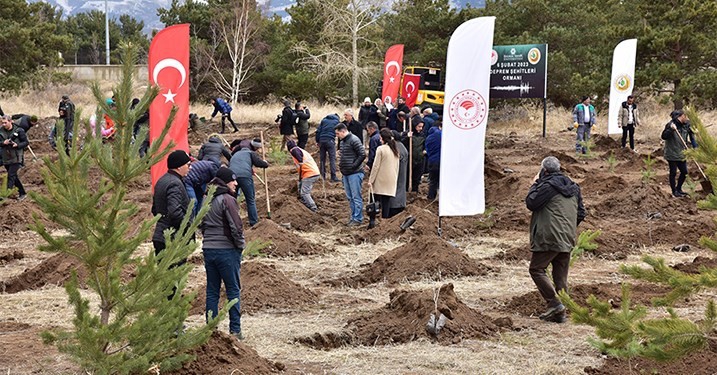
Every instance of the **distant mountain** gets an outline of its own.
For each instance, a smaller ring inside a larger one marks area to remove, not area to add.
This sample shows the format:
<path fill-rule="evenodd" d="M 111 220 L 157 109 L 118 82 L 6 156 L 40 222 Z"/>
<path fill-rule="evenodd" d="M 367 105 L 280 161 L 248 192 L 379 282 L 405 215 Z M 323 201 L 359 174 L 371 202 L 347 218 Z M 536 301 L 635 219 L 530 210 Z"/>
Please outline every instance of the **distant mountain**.
<path fill-rule="evenodd" d="M 161 29 L 165 26 L 159 21 L 156 10 L 159 8 L 168 8 L 171 4 L 171 0 L 107 0 L 110 16 L 117 18 L 122 14 L 127 14 L 145 23 L 145 33 L 151 34 L 152 29 Z M 92 0 L 88 1 L 78 0 L 43 0 L 54 5 L 63 10 L 65 15 L 71 15 L 83 12 L 87 12 L 94 9 L 104 11 L 105 7 L 105 0 Z M 294 0 L 259 0 L 259 3 L 264 3 L 268 14 L 271 15 L 276 14 L 282 17 L 289 17 L 285 10 L 293 5 L 297 2 Z M 481 8 L 485 6 L 485 0 L 450 0 L 458 9 L 468 5 L 475 8 Z M 29 2 L 35 2 L 41 0 L 26 0 Z"/>

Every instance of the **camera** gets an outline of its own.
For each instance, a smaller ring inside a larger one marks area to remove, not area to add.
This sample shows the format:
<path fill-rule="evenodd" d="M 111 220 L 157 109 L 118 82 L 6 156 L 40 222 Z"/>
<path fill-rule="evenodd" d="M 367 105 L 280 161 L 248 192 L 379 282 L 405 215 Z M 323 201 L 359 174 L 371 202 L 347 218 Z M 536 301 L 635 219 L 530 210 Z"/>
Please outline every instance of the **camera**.
<path fill-rule="evenodd" d="M 280 113 L 279 116 L 278 114 L 275 120 L 275 122 L 279 122 L 281 120 L 282 116 Z"/>

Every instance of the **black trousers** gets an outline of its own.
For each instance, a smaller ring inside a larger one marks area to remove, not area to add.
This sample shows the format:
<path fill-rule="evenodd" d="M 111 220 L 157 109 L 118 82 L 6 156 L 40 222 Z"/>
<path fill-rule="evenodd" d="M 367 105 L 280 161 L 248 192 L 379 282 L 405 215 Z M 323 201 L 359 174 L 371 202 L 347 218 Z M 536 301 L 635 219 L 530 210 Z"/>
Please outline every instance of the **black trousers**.
<path fill-rule="evenodd" d="M 668 161 L 669 165 L 669 180 L 671 188 L 673 193 L 682 191 L 682 186 L 688 174 L 687 165 L 687 161 Z M 678 168 L 681 173 L 677 179 L 677 183 L 675 180 Z"/>
<path fill-rule="evenodd" d="M 429 187 L 427 199 L 432 200 L 436 198 L 439 187 L 440 167 L 440 163 L 428 163 L 429 179 Z"/>
<path fill-rule="evenodd" d="M 156 256 L 158 256 L 162 250 L 163 251 L 166 247 L 166 243 L 159 241 L 154 241 L 153 239 L 153 244 L 155 255 Z M 177 290 L 176 286 L 174 286 L 172 290 L 172 293 L 168 296 L 167 297 L 168 300 L 172 300 L 175 295 Z M 180 266 L 186 263 L 186 259 L 184 259 L 179 262 L 175 264 L 174 264 L 169 268 L 173 268 L 179 266 Z"/>
<path fill-rule="evenodd" d="M 222 126 L 221 133 L 224 133 L 225 129 L 225 120 L 228 119 L 235 131 L 238 131 L 238 129 L 231 117 L 231 112 L 229 112 L 225 114 L 222 114 Z"/>
<path fill-rule="evenodd" d="M 419 163 L 414 162 L 412 172 L 410 184 L 410 190 L 413 192 L 417 192 L 422 178 L 423 172 L 424 163 L 422 161 Z M 407 186 L 409 183 L 407 179 Z"/>
<path fill-rule="evenodd" d="M 383 195 L 375 194 L 374 195 L 375 200 L 379 202 L 381 206 L 381 218 L 389 218 L 392 216 L 390 215 L 391 211 L 389 205 L 391 197 L 387 195 Z"/>
<path fill-rule="evenodd" d="M 19 196 L 26 195 L 26 192 L 19 178 L 18 174 L 19 168 L 20 170 L 21 164 L 19 163 L 13 163 L 15 164 L 4 165 L 7 171 L 8 175 L 7 185 L 7 189 L 17 188 Z"/>
<path fill-rule="evenodd" d="M 630 124 L 622 127 L 623 134 L 622 137 L 622 147 L 626 146 L 628 135 L 629 137 L 629 141 L 630 147 L 633 151 L 634 149 L 634 136 L 635 128 L 634 124 Z"/>
<path fill-rule="evenodd" d="M 297 136 L 298 140 L 297 144 L 299 148 L 305 149 L 306 147 L 307 141 L 308 143 L 309 134 L 298 134 Z"/>

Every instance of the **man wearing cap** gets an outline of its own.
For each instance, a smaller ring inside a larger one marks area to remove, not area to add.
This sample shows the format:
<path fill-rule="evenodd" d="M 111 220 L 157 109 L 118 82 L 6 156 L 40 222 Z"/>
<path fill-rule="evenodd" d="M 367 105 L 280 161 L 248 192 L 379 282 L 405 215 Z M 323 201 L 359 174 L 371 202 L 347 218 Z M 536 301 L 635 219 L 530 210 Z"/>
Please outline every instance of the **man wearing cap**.
<path fill-rule="evenodd" d="M 676 110 L 671 113 L 672 120 L 665 127 L 660 137 L 665 141 L 664 152 L 664 156 L 669 165 L 669 181 L 673 196 L 679 198 L 687 195 L 681 188 L 688 174 L 686 158 L 683 151 L 687 149 L 687 141 L 695 149 L 697 145 L 686 114 L 681 110 Z M 676 182 L 677 172 L 679 168 L 680 174 Z"/>
<path fill-rule="evenodd" d="M 152 239 L 156 255 L 166 248 L 164 233 L 165 229 L 170 229 L 173 237 L 175 232 L 179 229 L 182 221 L 188 209 L 190 201 L 187 191 L 183 182 L 183 178 L 188 174 L 190 167 L 190 157 L 184 150 L 175 150 L 167 157 L 167 166 L 168 170 L 157 182 L 154 189 L 152 209 L 151 211 L 153 215 L 162 215 L 157 223 Z"/>
<path fill-rule="evenodd" d="M 206 320 L 218 316 L 218 306 L 221 283 L 225 284 L 226 296 L 228 301 L 236 299 L 237 303 L 229 310 L 229 332 L 238 339 L 242 341 L 240 298 L 240 272 L 242 257 L 242 252 L 245 246 L 242 222 L 239 215 L 239 207 L 236 199 L 237 177 L 228 167 L 221 167 L 210 184 L 216 186 L 209 211 L 204 218 L 200 227 L 203 237 L 202 248 L 207 280 L 206 289 Z"/>
<path fill-rule="evenodd" d="M 586 216 L 579 186 L 560 172 L 560 161 L 556 157 L 550 156 L 542 160 L 540 172 L 534 178 L 526 199 L 526 206 L 532 213 L 530 225 L 530 243 L 532 254 L 529 272 L 541 295 L 547 304 L 547 311 L 539 316 L 541 320 L 562 323 L 566 321 L 565 307 L 555 294 L 561 290 L 567 291 L 567 281 L 571 250 L 574 246 L 577 226 Z M 552 264 L 552 282 L 546 273 L 546 268 Z"/>
<path fill-rule="evenodd" d="M 582 97 L 582 102 L 576 105 L 573 111 L 572 117 L 573 117 L 574 126 L 577 130 L 576 141 L 576 153 L 586 154 L 587 149 L 585 143 L 589 141 L 591 134 L 591 128 L 596 122 L 595 110 L 588 95 Z"/>
<path fill-rule="evenodd" d="M 250 226 L 254 226 L 258 221 L 258 216 L 255 198 L 255 190 L 253 176 L 253 167 L 264 168 L 268 168 L 269 165 L 267 161 L 263 160 L 255 150 L 259 150 L 264 146 L 255 140 L 250 142 L 250 147 L 246 147 L 240 144 L 241 149 L 232 155 L 229 165 L 229 167 L 237 177 L 237 181 L 238 185 L 245 197 L 247 208 L 247 212 Z"/>
<path fill-rule="evenodd" d="M 320 176 L 319 170 L 317 164 L 309 152 L 297 146 L 297 145 L 293 140 L 289 140 L 286 144 L 288 150 L 296 166 L 299 177 L 298 189 L 302 203 L 313 212 L 317 212 L 317 206 L 312 198 L 311 193 L 313 186 Z"/>

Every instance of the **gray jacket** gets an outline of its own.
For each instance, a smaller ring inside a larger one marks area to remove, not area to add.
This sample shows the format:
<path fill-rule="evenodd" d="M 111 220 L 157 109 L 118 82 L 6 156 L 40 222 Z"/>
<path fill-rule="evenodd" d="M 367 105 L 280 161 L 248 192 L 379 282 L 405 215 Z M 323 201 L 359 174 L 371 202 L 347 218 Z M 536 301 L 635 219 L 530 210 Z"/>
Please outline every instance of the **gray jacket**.
<path fill-rule="evenodd" d="M 203 250 L 220 249 L 236 249 L 240 251 L 244 249 L 245 245 L 242 222 L 239 215 L 239 207 L 236 199 L 230 192 L 227 186 L 222 180 L 216 178 L 210 183 L 217 187 L 211 202 L 209 211 L 204 218 L 200 227 L 202 231 L 203 239 L 202 246 Z"/>
<path fill-rule="evenodd" d="M 199 151 L 197 159 L 200 160 L 205 160 L 216 159 L 217 161 L 221 160 L 222 155 L 229 161 L 232 157 L 231 153 L 223 146 L 220 139 L 216 136 L 212 136 L 206 143 L 202 145 Z"/>
<path fill-rule="evenodd" d="M 252 178 L 253 174 L 252 167 L 266 168 L 270 165 L 266 161 L 262 160 L 260 156 L 255 152 L 247 148 L 242 148 L 231 157 L 229 167 L 238 178 Z"/>
<path fill-rule="evenodd" d="M 366 152 L 361 140 L 356 135 L 349 133 L 340 143 L 341 156 L 339 166 L 342 175 L 347 176 L 362 171 L 362 164 L 366 157 Z"/>

